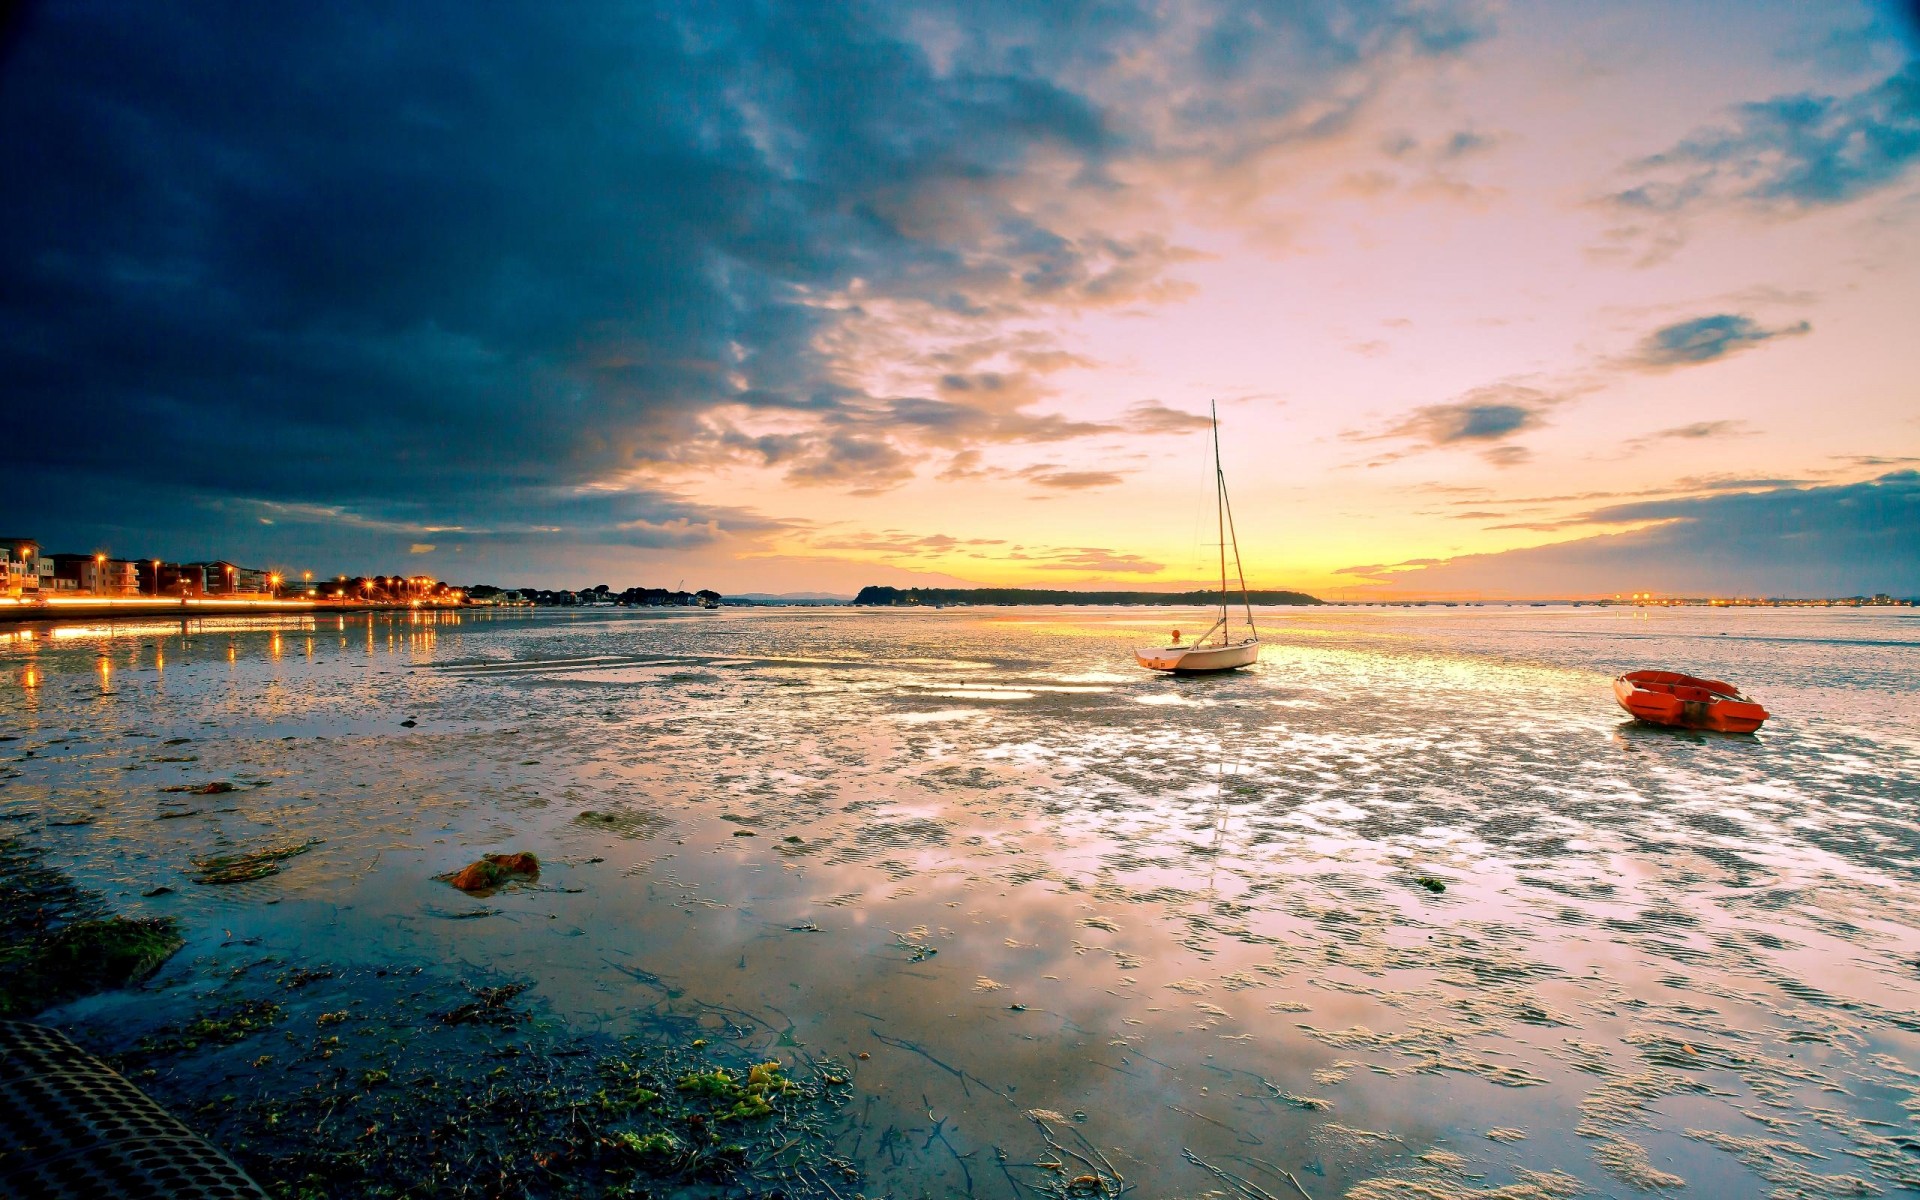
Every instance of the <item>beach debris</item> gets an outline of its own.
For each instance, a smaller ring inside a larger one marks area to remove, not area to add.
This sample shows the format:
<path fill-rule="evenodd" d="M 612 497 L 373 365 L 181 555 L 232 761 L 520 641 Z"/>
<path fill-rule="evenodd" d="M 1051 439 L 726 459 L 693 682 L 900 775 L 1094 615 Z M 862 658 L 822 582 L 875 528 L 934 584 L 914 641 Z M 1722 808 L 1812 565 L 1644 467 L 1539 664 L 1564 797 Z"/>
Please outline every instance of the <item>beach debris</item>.
<path fill-rule="evenodd" d="M 908 951 L 910 962 L 918 963 L 937 955 L 939 950 L 927 943 L 930 933 L 926 926 L 922 925 L 903 933 L 899 931 L 890 931 L 894 936 L 896 945 Z"/>
<path fill-rule="evenodd" d="M 750 829 L 737 829 L 731 832 L 733 837 L 753 837 L 757 836 L 755 831 Z"/>
<path fill-rule="evenodd" d="M 440 1014 L 436 1014 L 436 1019 L 446 1025 L 479 1024 L 508 1027 L 526 1018 L 527 1014 L 509 1009 L 508 1005 L 513 999 L 531 988 L 532 984 L 515 983 L 490 987 L 468 988 L 475 1000 Z"/>
<path fill-rule="evenodd" d="M 435 877 L 458 889 L 471 894 L 487 894 L 509 883 L 521 880 L 536 880 L 540 872 L 538 857 L 528 851 L 498 854 L 487 854 L 460 870 Z"/>
<path fill-rule="evenodd" d="M 317 841 L 282 844 L 231 855 L 214 856 L 191 860 L 196 871 L 195 882 L 210 885 L 220 885 L 252 881 L 279 873 L 281 861 L 306 853 Z"/>
<path fill-rule="evenodd" d="M 1262 1079 L 1261 1081 L 1272 1094 L 1274 1098 L 1294 1107 L 1309 1111 L 1328 1111 L 1334 1107 L 1333 1102 L 1322 1098 L 1302 1096 L 1283 1089 L 1269 1081 Z"/>
<path fill-rule="evenodd" d="M 405 728 L 412 728 L 417 727 L 418 723 L 416 720 L 409 718 L 398 723 Z"/>
<path fill-rule="evenodd" d="M 210 795 L 228 793 L 236 790 L 236 786 L 231 781 L 217 780 L 198 785 L 177 785 L 163 786 L 160 791 L 170 793 L 183 793 L 195 795 Z"/>
<path fill-rule="evenodd" d="M 1440 879 L 1427 875 L 1420 875 L 1413 878 L 1416 884 L 1431 893 L 1438 894 L 1446 891 L 1446 884 Z"/>
<path fill-rule="evenodd" d="M 602 830 L 627 839 L 641 839 L 650 837 L 673 825 L 671 819 L 651 810 L 622 808 L 612 808 L 603 810 L 586 810 L 573 817 L 573 823 L 586 828 Z"/>

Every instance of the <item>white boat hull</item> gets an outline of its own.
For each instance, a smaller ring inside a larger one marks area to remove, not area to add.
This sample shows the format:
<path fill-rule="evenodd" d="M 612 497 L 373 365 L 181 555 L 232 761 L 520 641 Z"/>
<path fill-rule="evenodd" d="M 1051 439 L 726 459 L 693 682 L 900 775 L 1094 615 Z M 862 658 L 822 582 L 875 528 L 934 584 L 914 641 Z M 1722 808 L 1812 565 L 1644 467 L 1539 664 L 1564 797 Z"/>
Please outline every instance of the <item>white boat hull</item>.
<path fill-rule="evenodd" d="M 1149 669 L 1184 673 L 1199 673 L 1229 670 L 1249 665 L 1257 661 L 1261 645 L 1257 640 L 1249 639 L 1224 646 L 1179 646 L 1138 648 L 1135 653 L 1138 664 Z"/>

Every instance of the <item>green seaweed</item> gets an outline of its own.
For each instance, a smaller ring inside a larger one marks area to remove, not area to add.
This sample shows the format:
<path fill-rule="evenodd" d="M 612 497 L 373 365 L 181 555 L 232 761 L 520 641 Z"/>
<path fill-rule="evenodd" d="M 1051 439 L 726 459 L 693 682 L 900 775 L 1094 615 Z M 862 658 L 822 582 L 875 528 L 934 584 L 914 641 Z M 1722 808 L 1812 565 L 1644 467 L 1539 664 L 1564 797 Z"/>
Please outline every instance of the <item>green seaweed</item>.
<path fill-rule="evenodd" d="M 307 852 L 315 842 L 284 843 L 238 854 L 194 859 L 195 883 L 219 885 L 250 881 L 278 873 L 281 861 Z"/>
<path fill-rule="evenodd" d="M 285 1017 L 284 1009 L 277 1003 L 261 1000 L 245 1000 L 210 1011 L 196 1018 L 181 1028 L 166 1027 L 142 1040 L 138 1048 L 146 1054 L 177 1053 L 195 1050 L 205 1045 L 231 1045 L 277 1024 Z"/>
<path fill-rule="evenodd" d="M 859 1172 L 835 1152 L 835 1110 L 850 1094 L 849 1072 L 828 1062 L 799 1059 L 792 1066 L 761 1058 L 676 1020 L 626 1040 L 558 1034 L 549 1021 L 526 1019 L 502 1027 L 478 1020 L 449 1024 L 432 1007 L 445 988 L 421 987 L 415 975 L 337 969 L 297 994 L 302 1014 L 353 1008 L 349 1036 L 303 1040 L 289 1031 L 293 1054 L 260 1055 L 252 1045 L 223 1050 L 209 1037 L 194 1068 L 169 1067 L 157 1054 L 191 1049 L 194 1036 L 229 1027 L 241 1008 L 232 1002 L 169 1039 L 152 1039 L 124 1060 L 155 1093 L 238 1159 L 274 1195 L 288 1197 L 440 1196 L 445 1197 L 755 1196 L 849 1200 Z M 482 1009 L 503 1008 L 524 984 L 467 985 Z M 354 1131 L 345 1137 L 313 1136 L 316 1129 Z"/>
<path fill-rule="evenodd" d="M 183 944 L 174 918 L 137 919 L 110 917 L 76 922 L 0 949 L 0 1017 L 25 1017 L 59 1003 L 96 992 L 128 986 L 148 977 Z"/>
<path fill-rule="evenodd" d="M 177 922 L 171 918 L 128 918 L 110 914 L 98 896 L 76 887 L 66 875 L 43 864 L 44 853 L 14 838 L 0 839 L 0 1018 L 26 1017 L 57 1004 L 100 991 L 127 986 L 147 978 L 182 945 Z"/>

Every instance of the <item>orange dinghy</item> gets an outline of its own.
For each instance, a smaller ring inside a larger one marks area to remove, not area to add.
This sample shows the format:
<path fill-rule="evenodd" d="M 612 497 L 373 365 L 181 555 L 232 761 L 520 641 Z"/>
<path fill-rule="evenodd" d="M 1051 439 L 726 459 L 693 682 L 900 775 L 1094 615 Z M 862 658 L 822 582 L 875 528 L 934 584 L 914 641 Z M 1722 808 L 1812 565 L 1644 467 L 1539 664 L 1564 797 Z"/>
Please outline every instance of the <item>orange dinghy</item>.
<path fill-rule="evenodd" d="M 1653 724 L 1736 733 L 1749 733 L 1757 730 L 1769 715 L 1763 707 L 1742 695 L 1730 684 L 1669 671 L 1645 670 L 1618 675 L 1613 684 L 1618 704 L 1634 717 Z"/>

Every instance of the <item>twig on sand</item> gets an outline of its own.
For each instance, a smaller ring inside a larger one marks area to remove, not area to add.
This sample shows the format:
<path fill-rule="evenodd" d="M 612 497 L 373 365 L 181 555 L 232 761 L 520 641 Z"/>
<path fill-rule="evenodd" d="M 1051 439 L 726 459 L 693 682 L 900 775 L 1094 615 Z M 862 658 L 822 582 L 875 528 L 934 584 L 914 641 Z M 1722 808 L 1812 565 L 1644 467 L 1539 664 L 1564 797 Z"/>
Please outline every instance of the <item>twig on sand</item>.
<path fill-rule="evenodd" d="M 1254 1200 L 1280 1200 L 1276 1196 L 1255 1184 L 1222 1169 L 1199 1158 L 1191 1149 L 1183 1147 L 1183 1154 L 1188 1162 L 1206 1171 L 1222 1181 L 1236 1187 L 1243 1193 Z"/>

